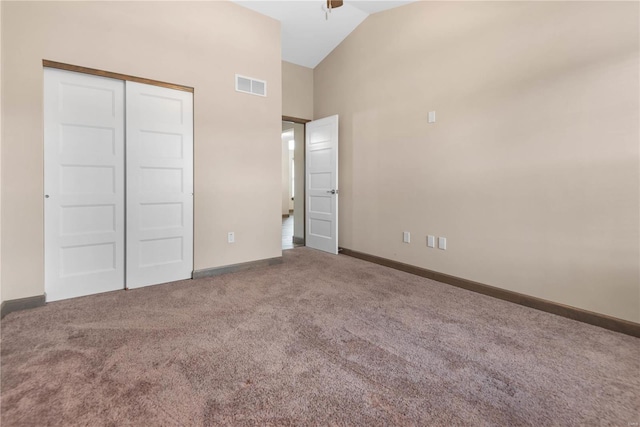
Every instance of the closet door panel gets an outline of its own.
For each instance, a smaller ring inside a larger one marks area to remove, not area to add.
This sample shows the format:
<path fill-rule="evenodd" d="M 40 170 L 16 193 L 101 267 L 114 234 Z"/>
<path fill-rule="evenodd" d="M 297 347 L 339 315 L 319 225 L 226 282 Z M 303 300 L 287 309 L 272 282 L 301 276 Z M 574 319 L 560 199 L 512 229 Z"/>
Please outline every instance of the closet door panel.
<path fill-rule="evenodd" d="M 54 69 L 44 68 L 44 97 L 45 207 L 45 288 L 47 302 L 115 290 L 124 288 L 125 271 L 124 214 L 124 105 L 124 81 Z"/>
<path fill-rule="evenodd" d="M 191 278 L 193 267 L 193 101 L 191 93 L 132 82 L 126 82 L 127 138 L 127 287 L 132 288 Z"/>

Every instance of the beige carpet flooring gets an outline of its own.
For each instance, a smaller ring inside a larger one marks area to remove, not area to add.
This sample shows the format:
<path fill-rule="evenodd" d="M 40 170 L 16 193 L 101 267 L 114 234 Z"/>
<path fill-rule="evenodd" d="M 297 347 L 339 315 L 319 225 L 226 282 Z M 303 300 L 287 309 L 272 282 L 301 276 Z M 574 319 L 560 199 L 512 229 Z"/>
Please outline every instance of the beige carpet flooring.
<path fill-rule="evenodd" d="M 304 247 L 283 252 L 284 264 L 211 278 L 92 296 L 48 304 L 42 308 L 10 314 L 2 320 L 1 363 L 1 426 L 85 425 L 90 426 L 312 425 L 573 426 L 633 426 L 640 421 L 640 340 L 344 256 L 331 256 Z"/>

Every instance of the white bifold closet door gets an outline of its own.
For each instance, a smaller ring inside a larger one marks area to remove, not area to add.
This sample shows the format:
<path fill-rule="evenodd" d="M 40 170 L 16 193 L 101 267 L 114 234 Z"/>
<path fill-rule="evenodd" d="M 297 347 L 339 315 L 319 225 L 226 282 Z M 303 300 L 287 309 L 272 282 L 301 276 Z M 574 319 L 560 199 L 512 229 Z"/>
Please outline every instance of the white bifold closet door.
<path fill-rule="evenodd" d="M 52 301 L 120 289 L 137 287 L 191 278 L 193 262 L 193 106 L 191 93 L 177 90 L 54 69 L 44 68 L 45 182 L 45 289 L 48 301 Z"/>
<path fill-rule="evenodd" d="M 193 265 L 193 93 L 132 82 L 126 82 L 126 126 L 127 214 L 127 239 L 126 278 L 128 287 L 133 288 L 171 281 L 191 278 Z"/>

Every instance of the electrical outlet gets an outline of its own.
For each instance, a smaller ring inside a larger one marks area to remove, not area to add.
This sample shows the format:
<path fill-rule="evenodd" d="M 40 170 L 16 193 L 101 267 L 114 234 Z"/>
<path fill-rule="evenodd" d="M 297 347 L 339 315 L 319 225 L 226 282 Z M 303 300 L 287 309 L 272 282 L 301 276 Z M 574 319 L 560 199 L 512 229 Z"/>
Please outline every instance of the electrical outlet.
<path fill-rule="evenodd" d="M 229 232 L 228 235 L 228 243 L 234 243 L 235 241 L 235 236 L 234 232 Z"/>
<path fill-rule="evenodd" d="M 410 243 L 410 232 L 406 231 L 404 232 L 403 233 L 403 242 L 406 243 Z"/>
<path fill-rule="evenodd" d="M 446 250 L 446 244 L 447 246 L 446 238 L 444 237 L 438 237 L 438 248 L 442 250 Z"/>
<path fill-rule="evenodd" d="M 434 248 L 435 246 L 435 236 L 429 235 L 427 237 L 427 246 L 431 248 Z"/>

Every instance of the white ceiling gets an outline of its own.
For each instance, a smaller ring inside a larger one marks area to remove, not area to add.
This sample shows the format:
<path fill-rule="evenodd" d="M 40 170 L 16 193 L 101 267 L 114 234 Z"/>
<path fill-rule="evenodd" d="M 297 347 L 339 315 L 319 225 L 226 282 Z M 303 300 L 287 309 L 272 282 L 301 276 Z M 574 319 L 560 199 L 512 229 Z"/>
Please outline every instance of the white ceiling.
<path fill-rule="evenodd" d="M 282 60 L 307 67 L 314 68 L 362 22 L 371 14 L 413 2 L 412 1 L 396 0 L 344 0 L 344 6 L 333 10 L 325 20 L 326 0 L 307 0 L 285 1 L 263 0 L 233 0 L 238 4 L 280 21 L 282 25 Z"/>

